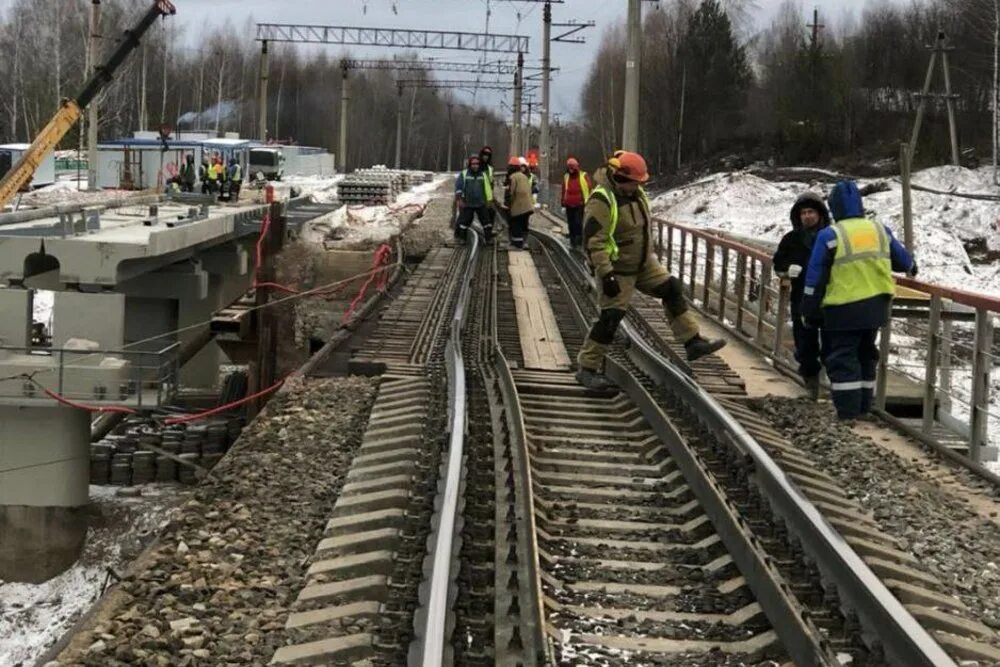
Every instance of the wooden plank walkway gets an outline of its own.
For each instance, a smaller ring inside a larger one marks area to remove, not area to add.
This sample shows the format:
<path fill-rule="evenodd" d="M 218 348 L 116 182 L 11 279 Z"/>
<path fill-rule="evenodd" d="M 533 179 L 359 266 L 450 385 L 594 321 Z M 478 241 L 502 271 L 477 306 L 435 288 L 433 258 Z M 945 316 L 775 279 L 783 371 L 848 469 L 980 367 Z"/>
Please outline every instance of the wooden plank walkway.
<path fill-rule="evenodd" d="M 511 251 L 508 255 L 509 259 L 508 265 L 524 363 L 524 368 L 539 370 L 571 370 L 571 361 L 560 334 L 546 291 L 530 253 L 526 252 Z"/>

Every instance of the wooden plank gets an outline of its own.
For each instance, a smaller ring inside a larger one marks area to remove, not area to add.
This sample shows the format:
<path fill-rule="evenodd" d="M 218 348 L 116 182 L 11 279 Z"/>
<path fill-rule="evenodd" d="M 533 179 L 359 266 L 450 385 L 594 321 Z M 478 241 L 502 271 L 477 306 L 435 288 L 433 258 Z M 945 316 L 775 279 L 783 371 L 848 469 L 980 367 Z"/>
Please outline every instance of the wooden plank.
<path fill-rule="evenodd" d="M 547 291 L 542 283 L 530 253 L 514 252 L 508 254 L 508 267 L 513 300 L 515 308 L 525 369 L 565 371 L 571 369 L 571 361 L 560 334 L 555 316 L 548 299 Z"/>

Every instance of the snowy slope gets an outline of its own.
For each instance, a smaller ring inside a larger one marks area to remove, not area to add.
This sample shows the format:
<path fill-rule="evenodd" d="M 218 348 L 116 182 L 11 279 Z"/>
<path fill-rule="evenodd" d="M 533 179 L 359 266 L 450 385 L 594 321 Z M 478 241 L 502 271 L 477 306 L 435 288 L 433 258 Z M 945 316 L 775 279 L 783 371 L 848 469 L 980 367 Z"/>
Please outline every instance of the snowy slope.
<path fill-rule="evenodd" d="M 653 203 L 654 211 L 662 217 L 703 228 L 711 228 L 776 243 L 790 227 L 788 212 L 797 195 L 808 190 L 827 194 L 830 185 L 812 183 L 772 182 L 745 172 L 717 174 L 658 196 Z M 983 237 L 991 250 L 1000 250 L 1000 235 L 995 226 L 1000 214 L 999 203 L 913 191 L 913 204 L 916 253 L 923 280 L 964 289 L 1000 295 L 1000 264 L 972 266 L 962 242 Z M 955 190 L 959 192 L 998 195 L 1000 190 L 992 184 L 992 168 L 970 170 L 957 167 L 938 167 L 914 173 L 913 183 L 941 190 Z M 890 191 L 866 196 L 865 204 L 870 216 L 889 225 L 898 236 L 902 237 L 902 203 L 899 183 L 889 181 Z M 858 184 L 863 187 L 869 182 L 862 180 Z"/>

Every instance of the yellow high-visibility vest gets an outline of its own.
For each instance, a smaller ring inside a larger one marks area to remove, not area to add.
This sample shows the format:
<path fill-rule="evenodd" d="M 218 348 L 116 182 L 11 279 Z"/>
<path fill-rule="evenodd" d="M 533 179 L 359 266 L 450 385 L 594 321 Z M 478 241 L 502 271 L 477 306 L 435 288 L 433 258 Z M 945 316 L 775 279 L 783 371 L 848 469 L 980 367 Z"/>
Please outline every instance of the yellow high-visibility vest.
<path fill-rule="evenodd" d="M 822 306 L 834 306 L 857 302 L 882 294 L 894 294 L 895 286 L 891 265 L 890 237 L 883 224 L 863 218 L 854 218 L 841 221 L 833 225 L 837 246 Z"/>
<path fill-rule="evenodd" d="M 591 196 L 599 196 L 608 204 L 610 213 L 610 225 L 608 233 L 608 238 L 605 245 L 609 258 L 613 263 L 619 256 L 619 249 L 614 237 L 619 217 L 619 213 L 617 200 L 613 192 L 601 185 L 598 185 L 591 194 Z M 651 217 L 651 209 L 648 197 L 644 189 L 640 187 L 638 191 L 639 197 L 646 210 L 647 217 Z"/>

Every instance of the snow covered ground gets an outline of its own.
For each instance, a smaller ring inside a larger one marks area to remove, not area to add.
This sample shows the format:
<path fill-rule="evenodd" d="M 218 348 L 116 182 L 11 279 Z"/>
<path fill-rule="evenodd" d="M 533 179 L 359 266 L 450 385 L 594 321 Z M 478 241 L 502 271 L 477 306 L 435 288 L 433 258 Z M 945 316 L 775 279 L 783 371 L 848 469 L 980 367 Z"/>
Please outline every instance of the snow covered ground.
<path fill-rule="evenodd" d="M 790 229 L 789 210 L 796 197 L 807 190 L 826 195 L 830 185 L 804 182 L 772 182 L 746 172 L 716 174 L 656 197 L 653 203 L 654 212 L 665 218 L 698 227 L 715 229 L 775 243 Z M 1000 235 L 996 223 L 1000 216 L 1000 203 L 913 191 L 914 237 L 921 280 L 972 291 L 1000 295 L 1000 264 L 973 265 L 963 245 L 964 240 L 985 239 L 989 250 L 1000 251 Z M 1000 195 L 1000 188 L 992 185 L 992 167 L 973 170 L 948 166 L 928 169 L 913 174 L 913 184 L 964 193 Z M 902 202 L 899 182 L 889 181 L 890 191 L 866 196 L 864 204 L 870 216 L 887 224 L 902 238 Z M 860 180 L 861 187 L 872 181 Z"/>
<path fill-rule="evenodd" d="M 392 205 L 360 206 L 345 206 L 327 215 L 310 222 L 303 230 L 303 239 L 308 242 L 320 245 L 334 241 L 338 244 L 349 245 L 365 242 L 378 243 L 389 239 L 400 232 L 402 227 L 414 211 L 422 210 L 430 200 L 433 194 L 451 176 L 439 173 L 431 182 L 421 184 L 408 191 L 401 194 Z"/>
<path fill-rule="evenodd" d="M 332 176 L 302 176 L 292 175 L 284 177 L 280 184 L 296 188 L 303 196 L 310 196 L 315 203 L 335 203 L 337 199 L 337 185 L 344 178 L 343 173 Z M 272 185 L 278 186 L 279 182 Z"/>
<path fill-rule="evenodd" d="M 42 584 L 36 585 L 0 582 L 0 666 L 33 665 L 41 653 L 58 640 L 100 595 L 106 581 L 108 567 L 120 574 L 138 554 L 168 517 L 170 508 L 175 507 L 187 492 L 179 491 L 178 487 L 154 486 L 143 487 L 143 496 L 134 498 L 116 496 L 117 488 L 91 486 L 90 493 L 92 501 L 91 514 L 94 518 L 83 554 L 77 564 L 64 573 Z"/>
<path fill-rule="evenodd" d="M 712 229 L 763 242 L 776 243 L 790 228 L 789 211 L 796 197 L 809 190 L 826 196 L 831 185 L 813 182 L 773 182 L 746 172 L 716 174 L 657 196 L 653 201 L 654 213 L 663 218 L 701 228 Z M 989 251 L 1000 252 L 1000 202 L 974 200 L 956 196 L 912 191 L 915 249 L 921 280 L 970 291 L 1000 296 L 1000 261 L 974 264 L 965 249 L 964 242 L 982 240 Z M 992 167 L 975 170 L 947 166 L 923 170 L 912 175 L 914 184 L 944 191 L 997 196 L 1000 190 L 993 182 Z M 923 340 L 908 335 L 899 327 L 894 326 L 891 365 L 922 382 L 925 352 Z M 889 180 L 890 191 L 865 196 L 865 206 L 869 216 L 887 224 L 902 238 L 902 205 L 900 183 Z M 966 366 L 953 370 L 952 415 L 967 420 L 971 393 L 971 375 Z M 989 433 L 992 443 L 1000 442 L 1000 368 L 994 368 L 991 381 Z M 968 363 L 969 343 L 956 343 L 955 352 Z M 991 462 L 991 467 L 1000 472 L 1000 464 Z M 873 181 L 863 180 L 858 183 L 862 187 Z"/>

